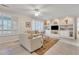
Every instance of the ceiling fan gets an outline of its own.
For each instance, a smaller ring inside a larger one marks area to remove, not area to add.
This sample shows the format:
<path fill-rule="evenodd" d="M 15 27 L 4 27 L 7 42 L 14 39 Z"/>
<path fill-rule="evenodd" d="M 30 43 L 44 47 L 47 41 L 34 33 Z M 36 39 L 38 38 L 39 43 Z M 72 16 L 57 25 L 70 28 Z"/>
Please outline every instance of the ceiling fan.
<path fill-rule="evenodd" d="M 41 12 L 40 11 L 39 9 L 34 9 L 35 14 L 34 12 L 34 14 L 35 16 L 39 16 Z"/>
<path fill-rule="evenodd" d="M 26 4 L 26 9 L 29 13 L 30 11 L 32 15 L 33 14 L 35 16 L 39 16 L 43 13 L 46 13 L 47 12 L 46 8 L 50 5 L 40 5 L 34 4 L 36 5 L 29 5 L 27 6 Z"/>

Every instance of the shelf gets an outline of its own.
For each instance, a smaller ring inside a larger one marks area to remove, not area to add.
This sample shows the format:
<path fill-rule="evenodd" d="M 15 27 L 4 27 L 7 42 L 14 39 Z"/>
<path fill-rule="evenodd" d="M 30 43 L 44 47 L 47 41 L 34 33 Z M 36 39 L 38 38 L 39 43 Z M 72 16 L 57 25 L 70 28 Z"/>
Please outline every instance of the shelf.
<path fill-rule="evenodd" d="M 64 24 L 59 26 L 73 26 L 73 24 L 66 24 L 68 25 Z"/>
<path fill-rule="evenodd" d="M 73 25 L 60 25 L 60 30 L 73 30 Z"/>

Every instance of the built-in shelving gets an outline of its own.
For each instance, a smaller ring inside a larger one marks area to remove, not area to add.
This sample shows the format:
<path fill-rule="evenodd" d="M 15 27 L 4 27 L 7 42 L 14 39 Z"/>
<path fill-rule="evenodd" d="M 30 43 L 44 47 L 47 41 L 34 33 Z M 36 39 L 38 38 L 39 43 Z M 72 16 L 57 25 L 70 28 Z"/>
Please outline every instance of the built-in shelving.
<path fill-rule="evenodd" d="M 75 32 L 74 23 L 74 18 L 70 18 L 69 16 L 69 18 L 67 17 L 63 19 L 58 19 L 52 20 L 50 24 L 46 26 L 50 29 L 48 31 L 49 31 L 49 35 L 53 37 L 54 35 L 58 37 L 68 38 L 73 39 L 75 38 L 74 30 Z M 51 26 L 58 26 L 60 28 L 57 30 L 51 30 Z M 46 33 L 48 36 L 48 33 L 46 30 L 47 33 Z"/>

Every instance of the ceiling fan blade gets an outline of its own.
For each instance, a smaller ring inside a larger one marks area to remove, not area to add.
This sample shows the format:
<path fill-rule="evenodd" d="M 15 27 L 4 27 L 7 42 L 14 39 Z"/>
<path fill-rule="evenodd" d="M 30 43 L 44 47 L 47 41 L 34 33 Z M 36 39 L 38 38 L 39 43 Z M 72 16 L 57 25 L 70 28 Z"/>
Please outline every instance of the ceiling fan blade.
<path fill-rule="evenodd" d="M 1 6 L 6 7 L 10 7 L 4 4 L 0 4 Z"/>

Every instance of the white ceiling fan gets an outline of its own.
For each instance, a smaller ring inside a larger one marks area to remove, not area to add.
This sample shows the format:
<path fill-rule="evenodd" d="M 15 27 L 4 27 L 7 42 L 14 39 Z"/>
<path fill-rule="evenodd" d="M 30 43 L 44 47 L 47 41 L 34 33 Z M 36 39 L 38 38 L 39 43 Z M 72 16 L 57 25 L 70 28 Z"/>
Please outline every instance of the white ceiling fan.
<path fill-rule="evenodd" d="M 34 14 L 35 16 L 39 16 L 41 12 L 40 11 L 39 9 L 34 9 Z"/>

